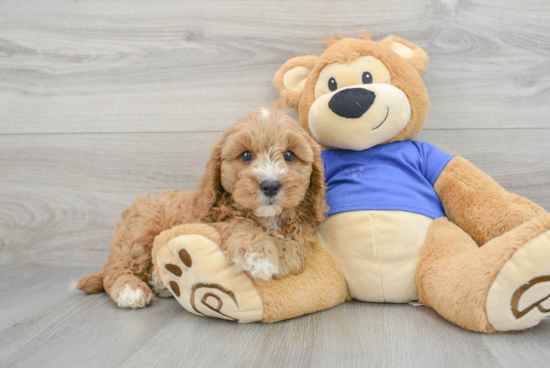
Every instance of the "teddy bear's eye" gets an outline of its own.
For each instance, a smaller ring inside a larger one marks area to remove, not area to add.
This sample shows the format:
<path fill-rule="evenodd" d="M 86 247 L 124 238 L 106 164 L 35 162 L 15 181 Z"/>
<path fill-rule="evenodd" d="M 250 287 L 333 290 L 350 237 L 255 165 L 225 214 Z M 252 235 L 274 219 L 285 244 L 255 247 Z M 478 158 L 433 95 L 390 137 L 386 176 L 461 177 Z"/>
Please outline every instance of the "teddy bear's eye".
<path fill-rule="evenodd" d="M 328 87 L 330 91 L 335 91 L 338 87 L 337 83 L 335 79 L 336 78 L 331 77 L 328 82 Z"/>
<path fill-rule="evenodd" d="M 373 78 L 371 74 L 367 71 L 365 71 L 362 75 L 362 80 L 363 84 L 371 84 L 373 82 Z"/>

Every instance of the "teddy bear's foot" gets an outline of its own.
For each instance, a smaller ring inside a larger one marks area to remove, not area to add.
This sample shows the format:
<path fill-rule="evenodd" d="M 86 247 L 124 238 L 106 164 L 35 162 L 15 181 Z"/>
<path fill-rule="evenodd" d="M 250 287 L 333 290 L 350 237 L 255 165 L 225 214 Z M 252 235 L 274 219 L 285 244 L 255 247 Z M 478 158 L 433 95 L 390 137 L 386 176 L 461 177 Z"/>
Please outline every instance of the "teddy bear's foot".
<path fill-rule="evenodd" d="M 159 277 L 182 306 L 188 311 L 197 315 L 213 317 L 244 323 L 261 321 L 263 317 L 263 305 L 259 295 L 249 277 L 242 273 L 237 273 L 234 266 L 228 260 L 215 242 L 207 237 L 197 234 L 187 234 L 175 237 L 159 248 L 156 255 Z M 202 225 L 192 225 L 196 227 Z"/>
<path fill-rule="evenodd" d="M 489 291 L 486 304 L 488 321 L 496 331 L 509 331 L 526 329 L 537 325 L 542 319 L 550 317 L 550 231 L 546 231 L 532 239 L 514 253 L 501 269 Z"/>
<path fill-rule="evenodd" d="M 427 306 L 431 307 L 448 320 L 462 327 L 476 332 L 491 333 L 523 330 L 534 326 L 550 315 L 550 212 L 534 218 L 514 229 L 480 246 L 458 226 L 443 217 L 432 222 L 417 270 L 417 282 L 419 290 L 420 301 Z"/>

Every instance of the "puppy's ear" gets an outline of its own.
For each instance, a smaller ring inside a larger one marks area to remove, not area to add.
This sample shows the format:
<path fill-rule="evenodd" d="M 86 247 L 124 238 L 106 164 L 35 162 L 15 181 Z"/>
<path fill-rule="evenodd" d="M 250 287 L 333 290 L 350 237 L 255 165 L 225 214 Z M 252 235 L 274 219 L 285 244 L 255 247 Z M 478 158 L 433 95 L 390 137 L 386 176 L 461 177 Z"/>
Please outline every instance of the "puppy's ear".
<path fill-rule="evenodd" d="M 310 55 L 289 59 L 276 73 L 274 79 L 274 84 L 278 92 L 281 99 L 290 107 L 297 108 L 302 98 L 305 83 L 311 72 L 318 58 L 318 56 Z"/>
<path fill-rule="evenodd" d="M 390 48 L 410 64 L 422 75 L 427 69 L 429 60 L 429 57 L 426 53 L 421 47 L 406 40 L 397 36 L 389 36 L 379 42 L 382 44 Z"/>
<path fill-rule="evenodd" d="M 213 206 L 217 203 L 224 191 L 221 185 L 221 175 L 220 171 L 221 161 L 221 155 L 223 144 L 225 140 L 225 133 L 223 136 L 216 140 L 212 147 L 211 155 L 206 165 L 206 169 L 199 183 L 198 189 L 195 193 L 196 197 L 195 207 L 194 209 L 196 218 L 204 219 L 210 213 Z"/>
<path fill-rule="evenodd" d="M 314 153 L 314 160 L 312 168 L 313 168 L 310 181 L 309 194 L 309 211 L 317 222 L 321 222 L 325 220 L 326 216 L 324 215 L 328 212 L 329 208 L 326 202 L 326 192 L 324 164 L 321 157 L 321 150 L 319 145 L 311 139 L 312 148 Z"/>

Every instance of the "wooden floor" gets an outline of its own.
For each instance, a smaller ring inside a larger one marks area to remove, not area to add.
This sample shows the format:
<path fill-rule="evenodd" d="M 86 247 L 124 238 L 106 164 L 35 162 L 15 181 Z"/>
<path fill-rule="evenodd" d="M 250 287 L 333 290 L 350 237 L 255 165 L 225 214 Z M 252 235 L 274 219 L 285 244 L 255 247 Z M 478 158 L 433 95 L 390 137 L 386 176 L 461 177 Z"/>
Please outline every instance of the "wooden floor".
<path fill-rule="evenodd" d="M 276 70 L 291 56 L 322 53 L 327 32 L 337 30 L 345 36 L 358 36 L 365 26 L 377 40 L 394 33 L 422 46 L 431 57 L 429 70 L 423 75 L 432 104 L 426 127 L 420 138 L 451 154 L 466 157 L 512 192 L 524 195 L 550 210 L 550 5 L 548 0 L 351 0 L 345 1 L 321 0 L 207 0 L 2 0 L 0 10 L 0 367 L 230 366 L 339 367 L 370 366 L 427 367 L 476 366 L 544 367 L 550 360 L 550 320 L 522 333 L 488 336 L 466 332 L 444 321 L 428 308 L 405 305 L 381 305 L 353 302 L 324 312 L 273 325 L 240 325 L 196 317 L 184 312 L 174 300 L 163 300 L 142 311 L 118 310 L 105 295 L 86 296 L 68 290 L 71 281 L 100 268 L 109 250 L 109 239 L 122 210 L 139 195 L 171 188 L 194 189 L 216 137 L 240 116 L 258 105 L 270 105 L 277 97 L 271 81 Z"/>
<path fill-rule="evenodd" d="M 429 308 L 406 305 L 389 305 L 354 302 L 346 303 L 330 310 L 271 325 L 253 324 L 243 325 L 195 316 L 183 310 L 174 299 L 162 299 L 143 310 L 121 310 L 104 293 L 89 296 L 69 291 L 70 278 L 83 276 L 98 269 L 26 266 L 3 266 L 0 271 L 0 355 L 0 367 L 255 367 L 534 367 L 547 367 L 550 360 L 550 321 L 545 321 L 533 329 L 513 334 L 485 335 L 465 331 L 445 321 Z"/>

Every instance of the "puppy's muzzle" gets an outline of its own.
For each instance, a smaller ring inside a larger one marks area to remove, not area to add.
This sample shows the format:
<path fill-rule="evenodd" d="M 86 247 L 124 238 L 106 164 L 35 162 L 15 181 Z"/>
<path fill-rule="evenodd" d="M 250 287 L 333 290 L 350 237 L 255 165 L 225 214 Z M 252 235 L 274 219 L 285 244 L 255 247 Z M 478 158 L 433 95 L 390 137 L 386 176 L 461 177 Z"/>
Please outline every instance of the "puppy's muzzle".
<path fill-rule="evenodd" d="M 260 189 L 267 197 L 271 198 L 277 195 L 281 189 L 281 185 L 279 181 L 273 180 L 265 180 L 260 183 Z"/>

